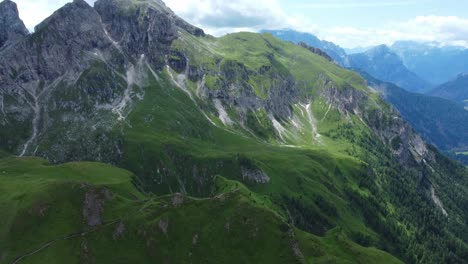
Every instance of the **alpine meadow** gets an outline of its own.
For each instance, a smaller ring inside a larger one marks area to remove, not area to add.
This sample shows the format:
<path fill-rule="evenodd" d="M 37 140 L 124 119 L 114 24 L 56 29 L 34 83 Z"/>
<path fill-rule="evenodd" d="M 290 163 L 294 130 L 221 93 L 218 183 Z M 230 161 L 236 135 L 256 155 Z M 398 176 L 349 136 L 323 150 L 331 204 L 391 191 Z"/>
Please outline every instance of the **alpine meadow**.
<path fill-rule="evenodd" d="M 74 0 L 54 12 L 29 32 L 20 17 L 19 6 L 9 0 L 0 2 L 0 263 L 381 263 L 468 263 L 468 171 L 460 161 L 468 149 L 468 113 L 464 106 L 468 87 L 457 81 L 457 96 L 450 96 L 455 78 L 440 86 L 417 75 L 399 55 L 404 53 L 385 46 L 377 46 L 358 54 L 348 54 L 338 46 L 303 34 L 287 40 L 271 30 L 229 33 L 216 37 L 182 19 L 160 0 L 97 0 L 93 6 L 83 0 Z M 340 61 L 326 49 L 340 51 Z"/>

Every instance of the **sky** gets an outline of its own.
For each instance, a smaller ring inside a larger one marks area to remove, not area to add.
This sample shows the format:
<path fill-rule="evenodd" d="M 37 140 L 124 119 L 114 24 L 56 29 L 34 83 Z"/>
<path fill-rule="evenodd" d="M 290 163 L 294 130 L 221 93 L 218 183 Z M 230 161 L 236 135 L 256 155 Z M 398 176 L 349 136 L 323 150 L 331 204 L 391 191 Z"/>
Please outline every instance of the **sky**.
<path fill-rule="evenodd" d="M 207 33 L 218 36 L 228 33 L 242 31 L 258 31 L 262 29 L 291 29 L 314 34 L 321 38 L 335 43 L 346 48 L 374 46 L 380 44 L 390 44 L 399 40 L 411 40 L 423 42 L 438 42 L 444 45 L 459 45 L 468 47 L 468 1 L 464 0 L 320 0 L 313 1 L 306 0 L 165 0 L 166 4 L 177 14 L 189 22 L 204 29 Z M 31 30 L 41 21 L 70 0 L 14 0 L 18 5 L 20 15 L 27 27 Z M 85 0 L 92 5 L 95 0 Z"/>

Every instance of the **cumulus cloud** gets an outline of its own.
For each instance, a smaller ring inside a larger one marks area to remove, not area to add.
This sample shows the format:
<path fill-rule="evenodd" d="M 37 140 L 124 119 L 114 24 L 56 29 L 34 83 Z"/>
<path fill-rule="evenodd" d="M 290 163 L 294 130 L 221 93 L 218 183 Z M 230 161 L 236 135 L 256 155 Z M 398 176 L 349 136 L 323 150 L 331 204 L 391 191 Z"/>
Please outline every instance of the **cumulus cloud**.
<path fill-rule="evenodd" d="M 391 44 L 397 40 L 436 41 L 444 45 L 460 45 L 468 47 L 468 19 L 451 16 L 418 16 L 408 21 L 390 22 L 381 28 L 355 28 L 344 26 L 338 26 L 323 28 L 315 24 L 304 14 L 300 16 L 294 16 L 285 13 L 283 8 L 278 0 L 239 0 L 235 1 L 229 0 L 187 0 L 183 1 L 177 0 L 166 0 L 167 5 L 182 17 L 192 23 L 205 29 L 209 34 L 222 35 L 226 33 L 241 31 L 257 31 L 261 29 L 278 29 L 289 28 L 318 35 L 321 38 L 334 42 L 345 47 L 368 46 L 383 44 Z M 342 8 L 380 7 L 414 5 L 416 1 L 349 2 L 345 3 L 333 1 L 325 3 L 316 2 L 303 4 L 303 8 L 327 9 Z"/>
<path fill-rule="evenodd" d="M 410 40 L 422 42 L 437 42 L 443 45 L 456 45 L 468 47 L 468 19 L 452 16 L 418 16 L 407 21 L 390 23 L 382 28 L 371 28 L 361 29 L 346 27 L 333 27 L 319 33 L 320 36 L 324 38 L 342 45 L 346 47 L 350 47 L 358 45 L 363 46 L 370 46 L 384 43 L 389 44 L 399 40 Z"/>
<path fill-rule="evenodd" d="M 191 23 L 204 28 L 208 32 L 215 35 L 221 35 L 227 33 L 239 31 L 257 31 L 261 29 L 294 27 L 299 26 L 300 17 L 290 16 L 285 14 L 278 0 L 238 0 L 234 1 L 220 0 L 188 0 L 184 1 L 176 0 L 165 0 L 166 4 L 176 13 Z M 308 27 L 314 27 L 312 24 Z"/>
<path fill-rule="evenodd" d="M 386 7 L 407 6 L 412 5 L 418 3 L 414 1 L 405 1 L 393 1 L 387 2 L 383 1 L 367 2 L 342 2 L 344 1 L 333 2 L 327 1 L 326 3 L 322 2 L 322 3 L 318 2 L 302 4 L 297 7 L 312 9 L 338 9 L 361 8 L 377 8 Z"/>
<path fill-rule="evenodd" d="M 452 16 L 418 16 L 407 21 L 389 22 L 385 25 L 378 28 L 371 27 L 361 28 L 355 28 L 344 25 L 340 25 L 324 28 L 315 24 L 306 14 L 298 15 L 286 14 L 280 0 L 164 0 L 173 11 L 189 22 L 202 28 L 208 33 L 218 36 L 228 33 L 242 31 L 258 31 L 262 29 L 281 29 L 288 28 L 311 33 L 319 37 L 336 43 L 344 47 L 369 46 L 381 44 L 391 44 L 397 40 L 434 41 L 447 45 L 460 45 L 468 47 L 468 19 Z M 20 11 L 20 15 L 28 28 L 32 30 L 34 26 L 65 4 L 72 0 L 16 0 Z M 414 1 L 389 0 L 378 2 L 349 2 L 345 4 L 335 1 L 306 3 L 304 7 L 317 9 L 346 8 L 369 7 L 396 6 L 414 4 Z M 95 0 L 85 0 L 92 5 Z"/>

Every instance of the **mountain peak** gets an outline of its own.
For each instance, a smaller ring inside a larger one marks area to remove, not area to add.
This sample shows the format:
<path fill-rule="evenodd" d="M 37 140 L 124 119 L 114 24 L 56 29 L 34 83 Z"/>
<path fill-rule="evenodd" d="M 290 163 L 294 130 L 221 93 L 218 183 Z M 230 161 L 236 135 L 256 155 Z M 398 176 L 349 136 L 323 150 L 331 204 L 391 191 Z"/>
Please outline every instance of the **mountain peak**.
<path fill-rule="evenodd" d="M 351 67 L 362 70 L 366 72 L 375 78 L 388 82 L 393 83 L 409 91 L 418 92 L 426 90 L 429 86 L 429 84 L 414 73 L 407 69 L 400 57 L 386 45 L 379 45 L 363 53 L 361 53 L 350 55 Z"/>
<path fill-rule="evenodd" d="M 172 41 L 176 39 L 182 32 L 186 32 L 195 36 L 205 36 L 203 30 L 191 25 L 176 15 L 160 0 L 142 0 L 138 1 L 130 0 L 98 0 L 93 7 L 99 14 L 110 37 L 122 46 L 126 53 L 136 57 L 145 54 L 150 63 L 157 68 L 161 68 L 164 63 L 164 56 L 169 51 Z"/>
<path fill-rule="evenodd" d="M 35 32 L 40 31 L 52 24 L 62 25 L 61 27 L 65 29 L 69 30 L 71 29 L 70 24 L 79 24 L 85 21 L 90 22 L 87 20 L 94 21 L 96 17 L 96 13 L 92 7 L 88 3 L 83 0 L 75 0 L 72 2 L 67 4 L 53 13 L 53 14 L 46 19 L 35 27 Z"/>
<path fill-rule="evenodd" d="M 0 3 L 0 47 L 2 47 L 9 41 L 15 41 L 25 36 L 29 33 L 25 26 L 23 22 L 20 18 L 16 3 L 9 0 L 5 0 Z"/>
<path fill-rule="evenodd" d="M 372 48 L 365 52 L 365 53 L 369 54 L 378 55 L 388 54 L 392 54 L 396 55 L 387 45 L 383 44 L 382 45 L 376 46 Z"/>

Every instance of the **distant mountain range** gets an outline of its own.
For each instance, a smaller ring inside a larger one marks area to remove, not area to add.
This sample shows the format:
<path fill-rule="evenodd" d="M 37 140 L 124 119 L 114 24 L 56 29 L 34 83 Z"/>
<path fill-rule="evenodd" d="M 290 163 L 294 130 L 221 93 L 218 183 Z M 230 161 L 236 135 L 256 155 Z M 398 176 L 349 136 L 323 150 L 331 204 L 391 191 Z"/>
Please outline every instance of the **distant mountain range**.
<path fill-rule="evenodd" d="M 383 45 L 372 47 L 359 47 L 347 49 L 328 41 L 320 39 L 313 34 L 289 30 L 262 30 L 262 32 L 267 32 L 283 40 L 290 41 L 294 43 L 304 42 L 309 45 L 320 49 L 327 53 L 335 62 L 344 67 L 349 67 L 362 69 L 378 79 L 394 83 L 407 90 L 413 92 L 426 92 L 435 87 L 455 78 L 462 73 L 468 72 L 468 49 L 458 46 L 441 46 L 440 43 L 421 43 L 413 41 L 399 41 L 388 47 Z"/>
<path fill-rule="evenodd" d="M 468 72 L 468 51 L 466 48 L 453 46 L 439 47 L 439 43 L 421 43 L 410 41 L 400 41 L 392 45 L 391 48 L 394 52 L 398 54 L 407 68 L 415 73 L 422 78 L 435 85 L 438 85 L 454 78 L 461 73 Z"/>
<path fill-rule="evenodd" d="M 393 105 L 410 124 L 429 142 L 444 151 L 451 151 L 455 152 L 468 150 L 468 112 L 459 104 L 450 100 L 416 93 L 409 92 L 391 83 L 387 83 L 376 79 L 365 73 L 361 72 L 361 76 L 367 79 L 369 85 L 381 92 L 385 100 Z"/>
<path fill-rule="evenodd" d="M 339 46 L 329 41 L 321 40 L 313 34 L 301 32 L 296 31 L 287 29 L 288 30 L 262 30 L 261 33 L 269 33 L 278 38 L 283 40 L 292 42 L 296 44 L 303 42 L 313 47 L 318 48 L 322 50 L 328 54 L 335 62 L 344 67 L 348 67 L 349 65 L 348 56 L 345 50 Z"/>
<path fill-rule="evenodd" d="M 277 31 L 266 31 L 282 39 L 297 43 L 304 42 L 311 46 L 319 48 L 328 53 L 340 66 L 352 68 L 368 80 L 369 85 L 381 92 L 385 100 L 393 105 L 402 115 L 426 140 L 444 151 L 454 152 L 468 150 L 468 113 L 460 102 L 468 99 L 468 74 L 463 74 L 452 80 L 438 87 L 431 90 L 432 85 L 427 81 L 406 67 L 411 58 L 411 50 L 417 49 L 417 45 L 421 45 L 425 50 L 430 44 L 420 44 L 413 42 L 400 42 L 390 47 L 383 45 L 370 48 L 360 48 L 347 51 L 354 54 L 344 54 L 345 50 L 335 44 L 321 40 L 311 34 L 297 32 L 290 30 L 281 30 Z M 433 47 L 432 51 L 438 50 L 439 54 L 455 52 L 459 52 L 461 48 L 452 47 L 438 48 Z M 407 64 L 394 49 L 398 50 L 400 54 L 406 55 Z M 433 68 L 438 68 L 434 63 Z M 418 59 L 417 53 L 414 58 Z"/>
<path fill-rule="evenodd" d="M 431 88 L 430 84 L 405 67 L 401 58 L 386 45 L 380 45 L 369 50 L 363 53 L 353 54 L 349 56 L 350 66 L 353 68 L 362 70 L 368 73 L 372 76 L 376 78 L 387 82 L 391 82 L 409 91 L 416 92 L 424 92 Z"/>
<path fill-rule="evenodd" d="M 429 92 L 428 94 L 431 95 L 451 100 L 463 103 L 468 108 L 468 73 L 464 73 L 466 74 L 461 74 L 454 79 L 437 87 Z"/>

